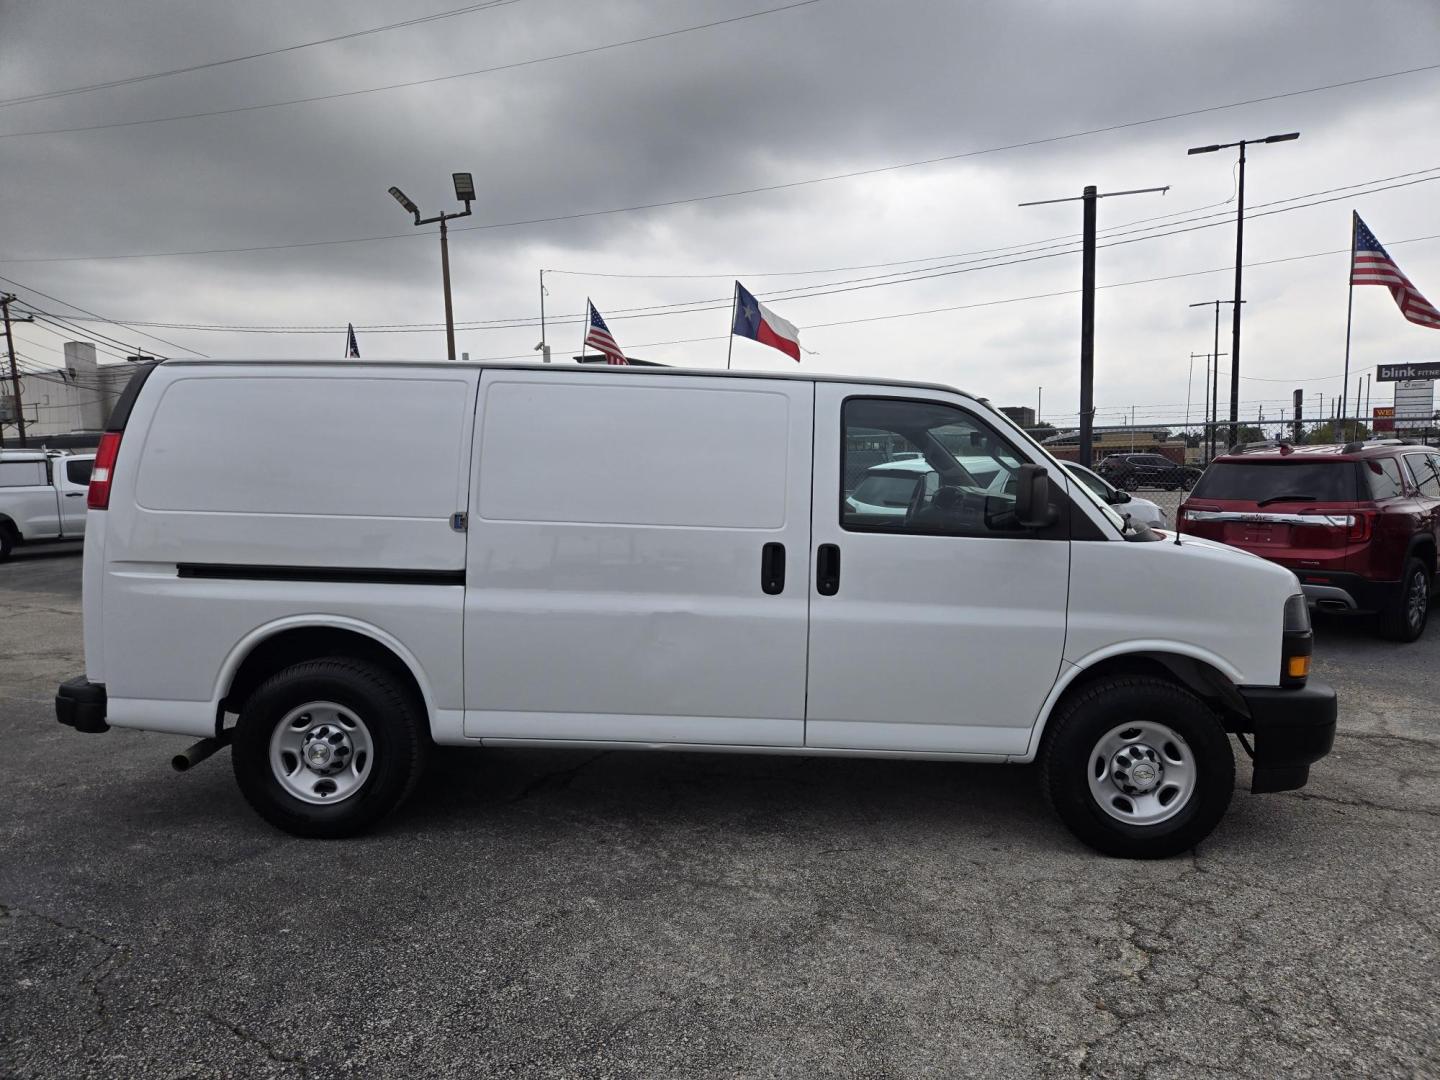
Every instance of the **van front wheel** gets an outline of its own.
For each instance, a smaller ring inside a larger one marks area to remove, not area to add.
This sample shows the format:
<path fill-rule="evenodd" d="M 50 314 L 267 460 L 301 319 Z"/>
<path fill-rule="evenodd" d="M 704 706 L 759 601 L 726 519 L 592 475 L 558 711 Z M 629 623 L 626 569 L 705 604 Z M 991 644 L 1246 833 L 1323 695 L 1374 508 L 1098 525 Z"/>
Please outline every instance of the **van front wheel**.
<path fill-rule="evenodd" d="M 1163 858 L 1191 849 L 1211 832 L 1228 807 L 1234 787 L 1234 759 L 1228 736 L 1211 708 L 1184 688 L 1156 677 L 1123 677 L 1096 681 L 1063 704 L 1048 726 L 1040 754 L 1042 780 L 1048 799 L 1064 823 L 1082 841 L 1105 854 L 1130 858 Z"/>
<path fill-rule="evenodd" d="M 244 704 L 232 743 L 232 762 L 237 782 L 250 805 L 273 825 L 294 835 L 315 838 L 338 838 L 363 832 L 404 800 L 413 789 L 423 768 L 427 740 L 423 735 L 421 711 L 388 673 L 375 666 L 339 656 L 297 664 L 276 674 L 261 685 Z"/>

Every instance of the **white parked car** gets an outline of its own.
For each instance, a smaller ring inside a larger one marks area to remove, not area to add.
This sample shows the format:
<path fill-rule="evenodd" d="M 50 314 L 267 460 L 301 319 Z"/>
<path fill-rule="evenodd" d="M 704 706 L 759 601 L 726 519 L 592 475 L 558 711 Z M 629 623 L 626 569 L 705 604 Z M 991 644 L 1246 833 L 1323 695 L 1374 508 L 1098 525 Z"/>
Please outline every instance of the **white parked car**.
<path fill-rule="evenodd" d="M 529 365 L 169 361 L 139 369 L 115 409 L 95 463 L 84 562 L 85 673 L 58 688 L 57 718 L 83 732 L 135 727 L 199 738 L 176 762 L 182 768 L 229 744 L 240 790 L 266 820 L 299 836 L 345 836 L 371 827 L 415 789 L 430 746 L 589 747 L 923 758 L 1002 764 L 1039 761 L 1043 786 L 1060 817 L 1083 841 L 1113 855 L 1155 857 L 1192 849 L 1222 818 L 1235 781 L 1231 732 L 1253 737 L 1253 792 L 1299 788 L 1334 740 L 1335 693 L 1307 680 L 1311 639 L 1306 602 L 1293 573 L 1221 544 L 1137 534 L 1014 424 L 979 399 L 944 386 L 814 376 Z M 847 457 L 882 444 L 920 454 L 937 479 L 902 515 L 846 502 Z M 953 445 L 996 471 L 983 491 Z"/>
<path fill-rule="evenodd" d="M 2 450 L 0 454 L 0 562 L 6 561 L 16 546 L 83 538 L 86 521 L 86 496 L 95 454 L 89 452 L 72 454 L 37 450 Z"/>
<path fill-rule="evenodd" d="M 859 485 L 844 500 L 852 513 L 877 517 L 904 517 L 917 500 L 932 498 L 939 485 L 940 473 L 918 453 L 897 455 L 893 460 L 870 467 Z M 941 460 L 942 467 L 953 469 L 957 461 L 963 471 L 964 489 L 978 496 L 1002 493 L 1018 462 L 1011 462 L 1009 468 L 1002 469 L 994 458 L 967 457 L 956 459 L 947 454 Z"/>
<path fill-rule="evenodd" d="M 1092 470 L 1076 462 L 1062 461 L 1063 467 L 1104 502 L 1117 510 L 1122 517 L 1131 518 L 1151 528 L 1168 528 L 1165 510 L 1152 501 L 1117 488 Z"/>

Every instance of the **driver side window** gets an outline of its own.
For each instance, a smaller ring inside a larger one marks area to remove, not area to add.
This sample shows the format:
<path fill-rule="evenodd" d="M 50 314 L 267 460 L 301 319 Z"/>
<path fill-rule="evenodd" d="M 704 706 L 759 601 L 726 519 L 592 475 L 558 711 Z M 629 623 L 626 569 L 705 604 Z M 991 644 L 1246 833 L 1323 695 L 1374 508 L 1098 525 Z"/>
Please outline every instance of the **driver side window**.
<path fill-rule="evenodd" d="M 956 407 L 939 403 L 906 400 L 852 398 L 845 402 L 842 414 L 842 481 L 840 523 L 847 530 L 959 536 L 1012 535 L 1022 531 L 1014 519 L 1018 469 L 1025 459 L 1003 438 L 977 418 Z"/>

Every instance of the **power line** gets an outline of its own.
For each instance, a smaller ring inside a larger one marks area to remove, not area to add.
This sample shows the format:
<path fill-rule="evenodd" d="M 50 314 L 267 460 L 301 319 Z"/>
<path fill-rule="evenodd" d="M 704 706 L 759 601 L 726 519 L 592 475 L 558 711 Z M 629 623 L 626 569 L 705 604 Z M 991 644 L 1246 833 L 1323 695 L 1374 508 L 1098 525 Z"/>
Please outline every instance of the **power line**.
<path fill-rule="evenodd" d="M 1076 252 L 1074 244 L 1063 243 L 1046 247 L 1037 242 L 1008 260 L 996 257 L 922 267 L 917 270 L 838 280 L 762 294 L 768 299 L 798 300 L 919 281 L 1059 257 Z M 1257 204 L 1247 220 L 1440 179 L 1438 166 Z M 1228 224 L 1228 215 L 1207 214 L 1159 226 L 1130 230 L 1120 226 L 1101 247 L 1120 246 Z M 344 327 L 336 325 L 284 326 L 248 326 L 217 324 L 195 324 L 131 320 L 127 327 L 149 326 L 204 332 L 267 334 L 325 334 L 342 332 Z M 708 312 L 729 304 L 728 295 L 686 301 L 611 310 L 611 317 L 617 320 Z M 537 325 L 538 320 L 530 317 L 513 317 L 509 319 L 481 320 L 460 324 L 460 328 L 468 331 L 516 329 Z M 442 324 L 384 324 L 356 327 L 357 331 L 386 334 L 439 332 Z M 553 316 L 556 320 L 581 317 L 579 312 Z M 1378 187 L 1385 181 L 1406 177 L 1420 177 Z M 1342 191 L 1350 194 L 1317 199 L 1311 197 Z M 1146 234 L 1123 240 L 1132 232 Z M 1204 224 L 1189 224 L 1224 217 Z M 1364 186 L 1371 190 L 1354 191 Z"/>
<path fill-rule="evenodd" d="M 1060 241 L 1075 241 L 1081 233 L 1067 233 L 1039 240 L 959 253 L 902 259 L 885 262 L 821 269 L 783 272 L 722 274 L 618 273 L 545 269 L 548 274 L 620 279 L 647 279 L 658 280 L 784 277 L 872 269 L 922 262 L 956 259 L 967 256 L 1006 252 L 1021 248 L 1040 250 L 1039 245 Z M 1233 202 L 1233 195 L 1225 200 L 1167 214 L 1138 219 L 1097 230 L 1100 236 L 1106 238 L 1129 234 L 1131 227 L 1159 221 L 1182 224 L 1171 219 L 1184 217 L 1188 222 L 1221 217 L 1228 223 L 1230 214 L 1204 214 L 1200 213 Z M 1328 194 L 1381 184 L 1440 171 L 1440 165 L 1394 175 L 1315 191 L 1253 205 L 1253 210 Z M 1247 219 L 1260 215 L 1246 213 Z M 1147 232 L 1151 229 L 1136 229 L 1135 232 Z"/>
<path fill-rule="evenodd" d="M 1045 293 L 1003 298 L 883 315 L 841 320 L 811 325 L 806 329 L 821 329 L 999 306 L 1077 294 L 1079 289 L 1067 289 Z M 1228 272 L 1234 268 L 1226 266 L 1098 285 L 1097 289 L 1114 289 Z M 1246 268 L 1255 268 L 1336 255 L 1350 255 L 1350 248 L 1336 249 L 1247 263 Z M 726 335 L 710 335 L 698 337 L 626 345 L 631 351 L 643 349 L 725 340 Z M 528 353 L 475 357 L 475 362 L 492 362 L 533 359 L 533 351 Z M 1440 233 L 1424 236 L 1391 241 L 1388 247 L 1440 239 Z M 1331 379 L 1337 376 L 1320 376 L 1309 378 L 1292 378 L 1256 381 L 1297 382 L 1304 383 Z M 1279 398 L 1242 402 L 1246 404 L 1284 404 L 1288 399 Z M 1169 426 L 1180 425 L 1178 420 Z M 1101 412 L 1111 407 L 1102 406 Z"/>
<path fill-rule="evenodd" d="M 453 231 L 487 230 L 550 223 L 683 205 L 790 189 L 889 172 L 1073 139 L 1260 103 L 1440 69 L 1440 63 L 1228 103 L 1058 135 L 907 162 L 713 194 L 543 217 L 456 227 Z M 424 234 L 410 233 L 239 247 L 33 258 L 8 258 L 0 261 L 33 263 L 174 257 L 247 253 L 415 238 Z M 8 133 L 0 136 L 6 138 L 25 133 Z"/>
<path fill-rule="evenodd" d="M 248 54 L 171 69 L 140 74 L 103 82 L 47 91 L 0 100 L 0 108 L 48 100 L 120 87 L 219 67 L 381 33 L 516 3 L 521 0 L 487 0 L 459 8 L 360 30 Z"/>
<path fill-rule="evenodd" d="M 1079 294 L 1080 289 L 1065 289 L 1045 293 L 995 299 L 884 315 L 855 318 L 807 325 L 805 329 L 821 329 L 990 307 Z M 1098 285 L 1096 290 L 1107 290 L 1233 271 L 1233 265 Z M 1247 269 L 1350 253 L 1349 247 L 1247 263 Z M 711 335 L 700 337 L 631 344 L 627 343 L 627 349 L 631 351 L 675 345 L 725 340 L 728 335 Z M 477 357 L 471 358 L 477 362 L 489 362 L 534 359 L 533 351 L 528 353 Z M 1426 236 L 1390 241 L 1387 247 L 1440 239 L 1440 233 Z"/>
<path fill-rule="evenodd" d="M 0 275 L 0 280 L 16 287 L 100 320 L 112 325 L 125 327 L 143 336 L 177 348 L 183 351 L 204 358 L 204 354 L 169 340 L 147 332 L 138 330 L 122 322 L 108 319 L 80 306 L 43 292 L 33 287 L 25 285 Z"/>
<path fill-rule="evenodd" d="M 77 133 L 212 117 L 348 98 L 385 92 L 522 68 L 558 60 L 569 59 L 696 32 L 815 4 L 824 0 L 794 0 L 786 4 L 742 15 L 620 41 L 463 72 L 302 98 L 184 114 L 65 128 L 54 128 L 0 134 L 0 139 L 67 133 Z"/>
<path fill-rule="evenodd" d="M 93 344 L 101 351 L 122 359 L 128 354 L 124 351 L 128 346 L 110 337 L 65 321 L 57 321 L 54 317 L 32 310 L 28 313 L 34 316 L 36 323 L 49 328 L 53 333 L 77 336 L 87 343 Z"/>

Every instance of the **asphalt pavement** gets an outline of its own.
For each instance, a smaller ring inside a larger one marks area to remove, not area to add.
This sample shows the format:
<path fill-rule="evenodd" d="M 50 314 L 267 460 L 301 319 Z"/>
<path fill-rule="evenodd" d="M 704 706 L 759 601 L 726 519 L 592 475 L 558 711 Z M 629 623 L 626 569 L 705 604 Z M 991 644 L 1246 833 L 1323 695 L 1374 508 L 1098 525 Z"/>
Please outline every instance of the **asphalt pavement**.
<path fill-rule="evenodd" d="M 168 759 L 186 740 L 142 732 L 80 735 L 54 722 L 55 684 L 83 670 L 78 556 L 61 550 L 21 553 L 0 576 L 0 1077 L 914 1077 L 1387 1077 L 1440 1075 L 1440 712 L 1436 703 L 1440 624 L 1411 647 L 1375 640 L 1363 625 L 1327 620 L 1318 625 L 1316 674 L 1340 691 L 1341 733 L 1303 792 L 1237 798 L 1215 834 L 1190 856 L 1150 864 L 1106 859 L 1078 845 L 1044 807 L 1032 768 L 713 755 L 449 750 L 439 754 L 415 798 L 374 835 L 346 842 L 299 841 L 270 829 L 241 800 L 224 753 L 180 776 Z"/>

